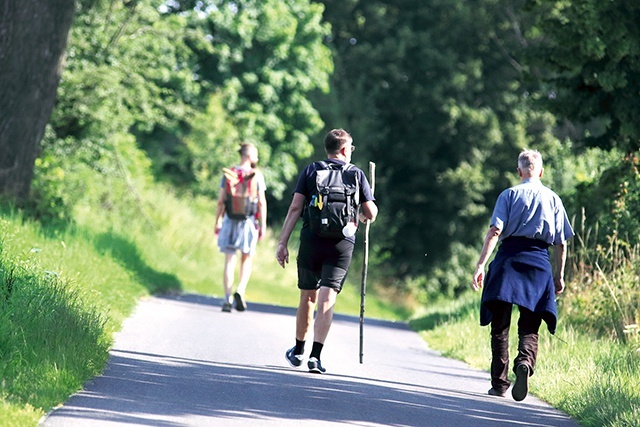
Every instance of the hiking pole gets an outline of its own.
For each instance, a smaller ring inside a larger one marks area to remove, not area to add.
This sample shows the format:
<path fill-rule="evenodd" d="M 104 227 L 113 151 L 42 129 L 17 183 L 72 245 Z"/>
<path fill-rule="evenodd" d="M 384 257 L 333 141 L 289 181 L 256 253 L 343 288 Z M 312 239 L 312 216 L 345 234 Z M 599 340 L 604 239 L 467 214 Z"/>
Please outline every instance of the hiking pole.
<path fill-rule="evenodd" d="M 359 323 L 360 327 L 359 344 L 359 361 L 361 365 L 363 362 L 363 338 L 364 316 L 365 306 L 366 286 L 368 262 L 369 250 L 369 233 L 371 221 L 367 220 L 365 224 L 364 243 L 364 251 L 361 286 L 361 295 L 360 316 Z M 373 194 L 375 190 L 375 162 L 369 162 L 369 168 L 370 182 L 372 193 Z"/>

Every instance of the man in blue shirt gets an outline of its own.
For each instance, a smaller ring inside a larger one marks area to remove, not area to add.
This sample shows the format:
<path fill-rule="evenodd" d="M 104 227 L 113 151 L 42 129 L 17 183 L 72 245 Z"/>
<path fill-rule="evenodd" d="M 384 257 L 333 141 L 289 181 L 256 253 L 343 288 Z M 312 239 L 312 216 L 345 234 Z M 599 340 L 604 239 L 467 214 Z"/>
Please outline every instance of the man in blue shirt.
<path fill-rule="evenodd" d="M 566 262 L 566 243 L 574 234 L 561 200 L 559 196 L 540 182 L 543 172 L 542 158 L 539 152 L 534 150 L 523 150 L 518 157 L 518 171 L 521 183 L 502 192 L 497 200 L 472 281 L 474 291 L 483 290 L 480 315 L 480 325 L 491 325 L 491 344 L 492 354 L 490 395 L 504 397 L 510 384 L 507 377 L 509 360 L 508 341 L 513 303 L 519 307 L 520 315 L 518 323 L 519 344 L 513 370 L 516 375 L 516 381 L 512 390 L 512 397 L 517 401 L 523 400 L 528 393 L 528 382 L 535 369 L 538 346 L 538 332 L 543 319 L 551 333 L 555 333 L 557 318 L 556 295 L 564 291 L 564 269 Z M 553 275 L 548 250 L 549 245 L 554 247 L 557 271 Z M 485 279 L 485 266 L 499 240 L 501 244 L 495 258 L 491 263 Z"/>

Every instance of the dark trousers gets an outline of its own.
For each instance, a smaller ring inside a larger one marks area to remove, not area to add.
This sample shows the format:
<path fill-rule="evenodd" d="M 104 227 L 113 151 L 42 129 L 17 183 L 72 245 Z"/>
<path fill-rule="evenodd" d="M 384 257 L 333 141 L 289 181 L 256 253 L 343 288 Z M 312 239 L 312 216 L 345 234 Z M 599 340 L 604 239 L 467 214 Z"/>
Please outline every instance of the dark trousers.
<path fill-rule="evenodd" d="M 512 304 L 500 301 L 492 301 L 490 307 L 492 313 L 491 330 L 491 348 L 492 352 L 491 375 L 491 384 L 494 389 L 502 392 L 507 390 L 511 384 L 508 379 L 509 357 L 509 333 L 512 310 Z M 538 346 L 538 333 L 542 320 L 541 315 L 519 306 L 520 316 L 518 322 L 518 354 L 514 361 L 513 369 L 520 364 L 526 364 L 530 369 L 530 376 L 534 371 L 536 362 Z"/>

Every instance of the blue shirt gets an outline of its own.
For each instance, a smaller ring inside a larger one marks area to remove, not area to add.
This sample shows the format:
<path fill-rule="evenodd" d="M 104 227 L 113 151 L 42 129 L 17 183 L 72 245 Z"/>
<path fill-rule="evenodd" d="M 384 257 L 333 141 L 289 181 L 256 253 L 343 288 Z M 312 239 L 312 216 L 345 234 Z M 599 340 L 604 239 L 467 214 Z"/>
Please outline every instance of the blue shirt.
<path fill-rule="evenodd" d="M 501 230 L 500 240 L 513 236 L 517 236 L 541 240 L 551 245 L 558 245 L 573 237 L 574 233 L 561 200 L 557 194 L 541 183 L 539 179 L 528 178 L 520 184 L 505 190 L 498 197 L 491 220 L 491 225 Z"/>

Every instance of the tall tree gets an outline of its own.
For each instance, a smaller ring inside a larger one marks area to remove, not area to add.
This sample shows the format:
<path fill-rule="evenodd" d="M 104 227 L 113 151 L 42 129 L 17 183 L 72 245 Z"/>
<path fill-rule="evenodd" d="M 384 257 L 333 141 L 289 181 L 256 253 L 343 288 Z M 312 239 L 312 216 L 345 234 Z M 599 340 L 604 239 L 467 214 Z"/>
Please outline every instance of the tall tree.
<path fill-rule="evenodd" d="M 67 64 L 59 92 L 59 97 L 45 139 L 45 151 L 40 159 L 33 191 L 43 209 L 72 206 L 79 199 L 91 196 L 83 181 L 83 174 L 97 172 L 105 179 L 119 177 L 121 160 L 144 175 L 148 164 L 136 150 L 141 147 L 150 159 L 155 178 L 167 181 L 184 190 L 210 195 L 217 194 L 222 167 L 236 160 L 238 142 L 253 141 L 260 147 L 261 164 L 269 181 L 270 195 L 283 195 L 286 181 L 296 173 L 295 160 L 308 156 L 312 150 L 309 138 L 322 127 L 322 121 L 307 96 L 311 91 L 328 89 L 328 77 L 332 67 L 330 50 L 321 43 L 329 28 L 322 21 L 322 5 L 305 0 L 269 1 L 245 0 L 178 1 L 146 0 L 127 1 L 79 0 L 76 22 L 72 28 Z M 118 196 L 95 193 L 95 201 L 114 203 Z"/>
<path fill-rule="evenodd" d="M 609 149 L 615 147 L 628 152 L 637 151 L 640 147 L 640 103 L 638 99 L 640 90 L 640 3 L 625 1 L 576 0 L 571 2 L 551 0 L 530 0 L 528 4 L 531 15 L 537 18 L 541 30 L 536 44 L 530 48 L 529 61 L 536 66 L 537 77 L 546 82 L 534 96 L 544 103 L 545 107 L 560 117 L 584 124 L 597 122 L 601 128 L 583 127 L 583 133 L 577 136 L 585 145 Z"/>
<path fill-rule="evenodd" d="M 170 150 L 181 152 L 183 157 L 163 156 L 169 161 L 177 160 L 189 163 L 197 180 L 219 180 L 221 167 L 228 161 L 235 161 L 238 141 L 254 142 L 259 148 L 261 160 L 270 189 L 269 193 L 279 198 L 283 195 L 286 181 L 296 174 L 296 160 L 309 157 L 314 150 L 309 138 L 323 127 L 320 116 L 309 100 L 308 94 L 316 90 L 327 91 L 329 75 L 333 68 L 330 51 L 323 43 L 323 38 L 328 32 L 328 26 L 322 22 L 322 5 L 306 0 L 206 0 L 195 4 L 191 1 L 171 2 L 169 9 L 188 19 L 188 29 L 206 35 L 206 39 L 190 37 L 188 42 L 198 63 L 193 70 L 204 90 L 208 107 L 196 119 L 188 122 L 186 138 L 173 138 L 173 145 L 165 146 L 165 154 Z M 145 148 L 159 136 L 155 134 L 145 140 Z M 197 188 L 211 190 L 211 186 L 199 184 Z M 228 132 L 230 125 L 234 128 L 232 134 Z M 226 120 L 221 121 L 221 110 Z"/>
<path fill-rule="evenodd" d="M 58 98 L 43 144 L 43 152 L 37 163 L 32 200 L 41 215 L 65 216 L 76 202 L 83 198 L 108 206 L 129 200 L 116 191 L 130 174 L 140 178 L 139 185 L 152 178 L 148 170 L 149 163 L 143 152 L 138 152 L 136 135 L 151 133 L 157 126 L 169 129 L 176 134 L 181 133 L 181 125 L 200 105 L 201 86 L 195 81 L 190 52 L 184 42 L 185 37 L 199 37 L 186 29 L 185 19 L 179 16 L 161 16 L 158 7 L 162 2 L 154 0 L 118 1 L 106 0 L 78 0 L 75 21 L 71 31 L 65 68 L 58 92 Z M 155 142 L 159 145 L 164 141 L 159 139 Z"/>
<path fill-rule="evenodd" d="M 75 0 L 62 0 L 54 2 L 46 0 L 7 0 L 0 7 L 0 195 L 22 201 L 29 195 L 35 160 L 38 156 L 40 144 L 56 98 L 56 91 L 60 78 L 63 58 L 74 13 Z"/>

